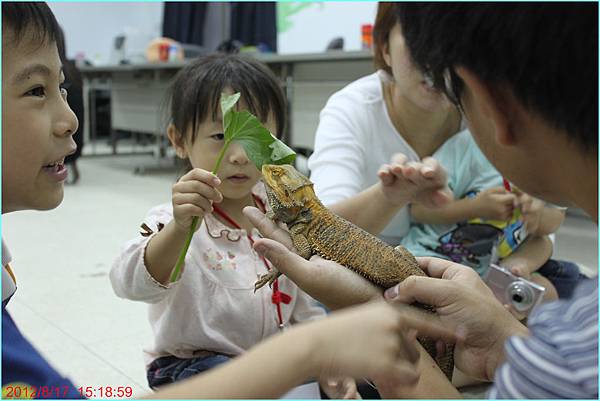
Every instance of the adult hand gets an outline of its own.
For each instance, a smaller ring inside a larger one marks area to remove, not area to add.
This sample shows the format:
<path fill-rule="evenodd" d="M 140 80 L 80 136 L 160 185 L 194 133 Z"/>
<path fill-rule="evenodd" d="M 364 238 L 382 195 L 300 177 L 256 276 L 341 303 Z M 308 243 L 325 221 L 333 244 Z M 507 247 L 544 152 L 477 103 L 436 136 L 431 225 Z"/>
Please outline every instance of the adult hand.
<path fill-rule="evenodd" d="M 313 341 L 310 364 L 320 378 L 347 376 L 358 378 L 363 377 L 399 380 L 406 384 L 414 384 L 419 378 L 416 367 L 419 360 L 419 351 L 416 335 L 442 339 L 449 342 L 460 340 L 453 328 L 443 323 L 437 316 L 423 312 L 412 307 L 399 304 L 393 305 L 380 301 L 334 313 L 330 317 L 298 327 L 300 335 Z"/>
<path fill-rule="evenodd" d="M 396 286 L 386 291 L 385 297 L 409 304 L 416 301 L 434 306 L 441 321 L 457 326 L 463 333 L 465 338 L 464 342 L 457 343 L 454 352 L 455 365 L 468 375 L 484 380 L 492 380 L 496 369 L 504 359 L 504 343 L 510 335 L 528 335 L 528 329 L 518 322 L 500 303 L 475 271 L 468 267 L 445 260 L 427 257 L 417 259 L 421 267 L 430 277 L 411 276 Z"/>
<path fill-rule="evenodd" d="M 261 239 L 254 242 L 254 249 L 269 260 L 276 268 L 290 279 L 304 291 L 332 310 L 358 304 L 372 300 L 382 298 L 382 290 L 361 276 L 353 272 L 340 264 L 314 256 L 309 260 L 304 259 L 293 252 L 294 248 L 289 234 L 283 226 L 278 225 L 254 207 L 246 207 L 243 212 L 253 225 L 258 228 L 264 237 L 273 239 Z"/>
<path fill-rule="evenodd" d="M 436 159 L 429 157 L 424 158 L 421 162 L 407 161 L 407 157 L 400 153 L 393 155 L 390 163 L 382 166 L 379 170 L 377 174 L 380 179 L 384 195 L 391 204 L 404 204 L 408 202 L 417 202 L 422 204 L 427 207 L 438 207 L 447 203 L 453 199 L 453 195 L 447 185 L 447 176 L 446 172 Z"/>
<path fill-rule="evenodd" d="M 507 191 L 502 187 L 494 187 L 480 192 L 474 199 L 474 217 L 482 218 L 483 219 L 508 221 L 512 218 L 514 205 L 516 199 L 516 195 Z"/>

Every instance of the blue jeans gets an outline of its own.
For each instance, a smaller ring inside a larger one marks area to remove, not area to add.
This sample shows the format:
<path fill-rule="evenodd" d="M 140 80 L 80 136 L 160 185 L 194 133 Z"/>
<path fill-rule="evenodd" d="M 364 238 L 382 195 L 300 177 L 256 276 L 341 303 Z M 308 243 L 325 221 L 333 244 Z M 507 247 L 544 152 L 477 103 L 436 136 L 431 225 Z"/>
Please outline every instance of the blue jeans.
<path fill-rule="evenodd" d="M 163 385 L 173 383 L 187 378 L 210 369 L 228 361 L 232 358 L 221 354 L 214 355 L 196 358 L 182 359 L 172 356 L 161 357 L 153 361 L 150 365 L 147 372 L 147 379 L 150 388 L 154 389 Z"/>
<path fill-rule="evenodd" d="M 574 290 L 585 276 L 581 274 L 578 266 L 571 262 L 549 259 L 537 272 L 548 279 L 555 287 L 560 298 L 570 298 Z"/>

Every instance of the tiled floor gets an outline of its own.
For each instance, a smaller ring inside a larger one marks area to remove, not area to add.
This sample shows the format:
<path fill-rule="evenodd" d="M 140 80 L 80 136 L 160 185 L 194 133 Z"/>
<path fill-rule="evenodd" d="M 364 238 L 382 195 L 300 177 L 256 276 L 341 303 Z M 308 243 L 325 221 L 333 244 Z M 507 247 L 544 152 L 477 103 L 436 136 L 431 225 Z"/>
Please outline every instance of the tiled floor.
<path fill-rule="evenodd" d="M 18 281 L 18 291 L 8 307 L 22 329 L 43 354 L 63 373 L 80 386 L 132 386 L 135 396 L 140 396 L 149 391 L 147 387 L 141 349 L 151 341 L 151 333 L 146 317 L 146 308 L 144 304 L 118 299 L 113 293 L 107 276 L 113 259 L 122 244 L 137 233 L 140 222 L 148 209 L 157 204 L 170 201 L 170 188 L 176 177 L 176 171 L 149 174 L 141 176 L 132 174 L 135 165 L 151 163 L 147 156 L 121 156 L 117 157 L 88 157 L 80 160 L 81 182 L 75 186 L 66 188 L 64 203 L 55 210 L 47 212 L 20 212 L 3 216 L 3 234 L 13 254 L 13 265 Z M 598 236 L 596 226 L 586 219 L 570 217 L 558 232 L 556 256 L 582 263 L 596 271 L 598 264 Z"/>

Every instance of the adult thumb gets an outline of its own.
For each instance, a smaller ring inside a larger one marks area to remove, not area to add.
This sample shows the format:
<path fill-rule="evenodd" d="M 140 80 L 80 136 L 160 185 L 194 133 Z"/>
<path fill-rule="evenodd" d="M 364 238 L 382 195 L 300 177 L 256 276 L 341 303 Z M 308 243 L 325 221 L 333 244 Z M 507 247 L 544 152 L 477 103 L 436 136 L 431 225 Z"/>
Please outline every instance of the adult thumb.
<path fill-rule="evenodd" d="M 284 245 L 276 241 L 269 239 L 264 238 L 257 240 L 254 244 L 254 249 L 260 254 L 266 258 L 282 273 L 298 284 L 298 280 L 303 281 L 303 278 L 310 277 L 309 273 L 310 267 L 310 262 L 291 251 Z"/>

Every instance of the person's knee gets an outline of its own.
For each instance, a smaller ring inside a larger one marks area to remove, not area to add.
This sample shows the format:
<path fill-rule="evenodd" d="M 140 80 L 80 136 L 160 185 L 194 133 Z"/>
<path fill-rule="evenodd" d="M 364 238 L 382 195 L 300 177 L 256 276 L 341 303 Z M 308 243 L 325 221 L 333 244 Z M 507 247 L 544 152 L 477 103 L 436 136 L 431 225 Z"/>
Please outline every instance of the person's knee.
<path fill-rule="evenodd" d="M 559 298 L 558 293 L 555 287 L 550 280 L 538 273 L 534 272 L 531 276 L 531 280 L 535 283 L 544 287 L 545 291 L 543 297 L 543 302 L 553 301 Z"/>

